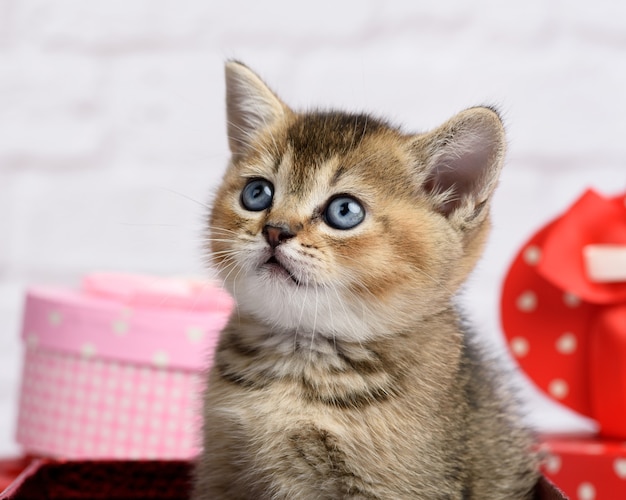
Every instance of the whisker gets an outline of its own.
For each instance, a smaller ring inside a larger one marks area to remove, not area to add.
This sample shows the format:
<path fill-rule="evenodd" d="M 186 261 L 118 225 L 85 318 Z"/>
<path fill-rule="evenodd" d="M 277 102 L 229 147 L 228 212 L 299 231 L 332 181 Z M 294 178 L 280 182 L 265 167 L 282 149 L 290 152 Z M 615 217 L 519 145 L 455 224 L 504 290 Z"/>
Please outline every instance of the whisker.
<path fill-rule="evenodd" d="M 178 228 L 182 226 L 175 224 L 152 223 L 134 223 L 122 222 L 118 222 L 118 224 L 122 226 L 137 227 L 174 227 Z"/>
<path fill-rule="evenodd" d="M 236 231 L 216 226 L 210 225 L 206 227 L 212 232 L 219 232 L 231 234 L 235 235 L 239 235 L 240 233 Z"/>
<path fill-rule="evenodd" d="M 296 339 L 302 322 L 304 311 L 307 301 L 309 286 L 308 282 L 307 281 L 305 288 L 305 292 L 303 300 L 297 327 L 296 328 L 294 342 L 294 349 L 296 346 Z M 294 351 L 295 353 L 295 348 Z"/>
<path fill-rule="evenodd" d="M 167 191 L 173 194 L 175 194 L 183 198 L 193 202 L 197 204 L 206 209 L 212 208 L 208 205 L 185 194 L 167 187 L 161 187 L 162 190 Z"/>
<path fill-rule="evenodd" d="M 206 242 L 220 242 L 233 243 L 233 239 L 215 238 L 206 238 L 202 240 Z"/>
<path fill-rule="evenodd" d="M 319 298 L 318 288 L 314 286 L 315 292 L 315 305 L 314 314 L 313 325 L 309 350 L 309 363 L 312 364 L 313 362 L 313 345 L 315 340 L 317 321 L 318 310 Z"/>

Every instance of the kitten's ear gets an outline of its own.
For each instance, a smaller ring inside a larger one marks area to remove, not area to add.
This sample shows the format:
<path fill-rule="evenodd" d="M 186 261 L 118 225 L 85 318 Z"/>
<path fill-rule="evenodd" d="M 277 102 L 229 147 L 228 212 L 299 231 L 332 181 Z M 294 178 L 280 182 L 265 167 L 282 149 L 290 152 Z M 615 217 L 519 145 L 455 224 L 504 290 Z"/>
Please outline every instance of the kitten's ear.
<path fill-rule="evenodd" d="M 229 145 L 232 155 L 236 156 L 240 155 L 250 148 L 258 131 L 271 125 L 286 115 L 290 111 L 261 79 L 261 78 L 246 66 L 236 61 L 228 61 L 225 66 L 227 119 L 227 126 Z"/>
<path fill-rule="evenodd" d="M 426 167 L 423 182 L 424 189 L 432 196 L 439 211 L 447 217 L 461 220 L 469 220 L 476 216 L 489 199 L 496 185 L 503 162 L 506 144 L 503 125 L 499 116 L 494 110 L 484 107 L 478 107 L 463 111 L 435 130 L 427 134 L 415 137 L 414 150 L 419 157 L 420 163 Z"/>

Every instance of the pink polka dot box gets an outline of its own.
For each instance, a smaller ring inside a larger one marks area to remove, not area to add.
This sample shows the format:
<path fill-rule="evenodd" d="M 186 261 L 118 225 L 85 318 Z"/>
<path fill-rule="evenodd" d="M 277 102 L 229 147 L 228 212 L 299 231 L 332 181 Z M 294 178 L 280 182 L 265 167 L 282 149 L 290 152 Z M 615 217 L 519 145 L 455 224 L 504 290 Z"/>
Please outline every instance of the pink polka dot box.
<path fill-rule="evenodd" d="M 27 453 L 71 459 L 189 459 L 199 452 L 200 413 L 199 404 L 205 371 L 209 368 L 219 332 L 227 322 L 233 303 L 225 291 L 205 282 L 121 274 L 91 274 L 84 278 L 80 289 L 33 287 L 27 292 L 22 333 L 26 348 L 19 405 L 17 439 Z"/>

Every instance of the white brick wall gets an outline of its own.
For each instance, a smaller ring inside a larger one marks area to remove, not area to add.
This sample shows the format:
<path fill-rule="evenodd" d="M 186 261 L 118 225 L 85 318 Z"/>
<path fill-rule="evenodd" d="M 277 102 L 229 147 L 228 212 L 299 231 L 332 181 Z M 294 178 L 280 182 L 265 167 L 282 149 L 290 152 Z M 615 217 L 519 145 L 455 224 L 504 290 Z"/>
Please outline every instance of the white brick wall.
<path fill-rule="evenodd" d="M 12 437 L 21 353 L 18 337 L 23 290 L 30 282 L 76 283 L 82 272 L 97 269 L 166 273 L 201 273 L 200 232 L 205 202 L 219 180 L 227 157 L 223 105 L 223 59 L 236 56 L 255 68 L 293 106 L 334 106 L 378 112 L 414 130 L 430 128 L 466 106 L 493 102 L 504 112 L 511 142 L 509 160 L 495 203 L 495 230 L 485 258 L 464 300 L 482 329 L 498 343 L 497 295 L 504 270 L 516 249 L 533 230 L 563 209 L 588 185 L 610 194 L 626 187 L 626 4 L 607 0 L 593 2 L 530 0 L 525 2 L 463 1 L 402 2 L 321 0 L 302 6 L 292 2 L 219 2 L 167 0 L 110 0 L 106 2 L 23 0 L 0 0 L 0 339 L 0 455 L 17 451 Z M 542 424 L 566 418 L 538 399 L 533 399 L 533 420 Z"/>

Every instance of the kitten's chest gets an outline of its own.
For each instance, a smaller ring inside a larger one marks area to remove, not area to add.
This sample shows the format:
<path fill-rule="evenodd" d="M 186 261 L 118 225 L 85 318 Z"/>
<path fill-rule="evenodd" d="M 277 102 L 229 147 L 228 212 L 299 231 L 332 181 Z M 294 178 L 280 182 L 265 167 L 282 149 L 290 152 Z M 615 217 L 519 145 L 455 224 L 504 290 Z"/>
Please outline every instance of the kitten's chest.
<path fill-rule="evenodd" d="M 440 416 L 442 396 L 441 384 L 434 384 L 425 371 L 427 362 L 415 363 L 410 351 L 382 344 L 350 345 L 329 341 L 323 349 L 311 349 L 303 344 L 287 351 L 271 349 L 256 336 L 241 334 L 241 330 L 227 330 L 218 347 L 205 406 L 205 421 L 213 423 L 206 428 L 210 439 L 229 436 L 238 455 L 232 459 L 234 463 L 247 463 L 244 474 L 251 483 L 259 483 L 263 477 L 308 477 L 310 493 L 328 485 L 327 496 L 307 496 L 302 492 L 289 492 L 284 498 L 337 498 L 337 493 L 377 491 L 379 487 L 395 483 L 388 474 L 414 477 L 410 482 L 419 482 L 422 475 L 432 474 L 432 458 L 441 446 L 440 438 L 453 434 L 444 430 Z M 404 496 L 376 494 L 362 498 L 400 498 Z M 451 413 L 446 410 L 447 422 L 453 420 Z"/>
<path fill-rule="evenodd" d="M 412 488 L 408 483 L 431 470 L 432 460 L 428 459 L 438 452 L 434 447 L 429 448 L 430 434 L 412 415 L 398 409 L 396 405 L 381 401 L 357 407 L 334 405 L 304 399 L 300 389 L 290 384 L 274 386 L 272 391 L 261 390 L 239 394 L 238 405 L 220 414 L 219 410 L 208 417 L 213 421 L 221 420 L 226 426 L 225 432 L 237 436 L 236 448 L 241 455 L 235 458 L 236 463 L 247 463 L 244 473 L 245 481 L 257 483 L 270 476 L 275 482 L 288 477 L 286 484 L 272 486 L 288 493 L 277 498 L 406 498 L 389 490 L 395 481 L 392 476 L 404 477 L 401 487 Z"/>
<path fill-rule="evenodd" d="M 299 337 L 295 336 L 291 340 L 272 335 L 262 339 L 233 332 L 226 332 L 219 346 L 212 375 L 214 380 L 236 386 L 257 398 L 260 393 L 277 394 L 290 399 L 288 408 L 306 408 L 309 413 L 317 409 L 326 414 L 338 409 L 346 411 L 357 411 L 389 401 L 397 396 L 405 374 L 400 374 L 395 367 L 395 358 L 390 358 L 380 350 L 370 346 L 342 344 L 333 339 Z"/>

